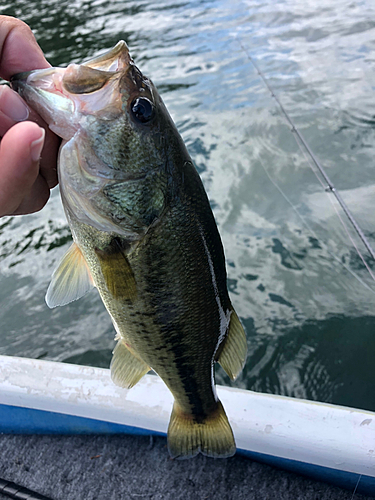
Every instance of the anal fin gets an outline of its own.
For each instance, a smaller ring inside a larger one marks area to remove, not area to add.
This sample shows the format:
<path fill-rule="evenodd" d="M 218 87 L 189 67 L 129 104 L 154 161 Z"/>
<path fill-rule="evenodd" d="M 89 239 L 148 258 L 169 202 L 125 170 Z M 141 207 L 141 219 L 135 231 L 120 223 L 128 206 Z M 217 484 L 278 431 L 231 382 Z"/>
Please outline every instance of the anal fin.
<path fill-rule="evenodd" d="M 120 339 L 117 344 L 113 352 L 113 356 L 110 367 L 111 371 L 111 377 L 114 383 L 119 386 L 130 389 L 132 387 L 150 370 L 150 367 L 143 361 L 130 352 L 124 343 L 124 339 Z"/>
<path fill-rule="evenodd" d="M 247 344 L 245 332 L 241 323 L 234 309 L 232 307 L 228 335 L 224 342 L 224 346 L 217 360 L 229 377 L 233 380 L 235 380 L 241 371 L 245 363 L 247 354 Z"/>

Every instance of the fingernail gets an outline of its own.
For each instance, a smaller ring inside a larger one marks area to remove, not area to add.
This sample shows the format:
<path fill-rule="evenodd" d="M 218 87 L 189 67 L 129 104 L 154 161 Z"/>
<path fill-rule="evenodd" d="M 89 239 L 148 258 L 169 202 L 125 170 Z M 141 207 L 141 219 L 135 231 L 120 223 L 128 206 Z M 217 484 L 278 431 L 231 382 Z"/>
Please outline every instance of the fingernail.
<path fill-rule="evenodd" d="M 30 146 L 30 151 L 31 157 L 33 162 L 36 162 L 40 160 L 42 150 L 44 145 L 45 131 L 43 128 L 40 128 L 41 132 L 41 136 L 37 139 L 32 142 Z"/>
<path fill-rule="evenodd" d="M 0 111 L 1 111 L 12 120 L 18 122 L 23 121 L 27 119 L 29 115 L 29 111 L 26 105 L 20 96 L 12 90 L 6 85 L 2 85 L 0 89 Z"/>

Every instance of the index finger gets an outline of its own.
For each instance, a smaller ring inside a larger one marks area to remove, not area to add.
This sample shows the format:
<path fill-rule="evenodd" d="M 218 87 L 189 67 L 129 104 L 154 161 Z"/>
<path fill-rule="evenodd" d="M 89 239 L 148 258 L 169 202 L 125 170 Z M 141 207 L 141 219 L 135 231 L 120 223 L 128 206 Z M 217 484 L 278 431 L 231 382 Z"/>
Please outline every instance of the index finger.
<path fill-rule="evenodd" d="M 44 56 L 42 51 L 35 38 L 29 26 L 20 20 L 13 17 L 0 15 L 0 77 L 8 80 L 16 73 L 46 68 L 50 66 Z"/>

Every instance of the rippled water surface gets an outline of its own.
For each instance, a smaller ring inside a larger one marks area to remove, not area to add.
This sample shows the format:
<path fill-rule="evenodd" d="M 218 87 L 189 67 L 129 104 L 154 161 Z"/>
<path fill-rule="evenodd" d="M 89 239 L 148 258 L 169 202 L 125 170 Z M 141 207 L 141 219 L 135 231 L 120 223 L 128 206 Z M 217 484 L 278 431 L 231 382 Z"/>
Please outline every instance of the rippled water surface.
<path fill-rule="evenodd" d="M 19 17 L 30 25 L 52 65 L 62 65 L 91 57 L 125 39 L 139 68 L 155 82 L 181 133 L 205 184 L 225 247 L 229 287 L 232 300 L 246 328 L 249 350 L 246 367 L 234 385 L 250 389 L 337 403 L 375 410 L 375 284 L 356 252 L 335 211 L 336 203 L 316 178 L 275 103 L 251 63 L 244 49 L 254 58 L 363 229 L 371 244 L 375 247 L 375 75 L 375 5 L 373 1 L 321 0 L 310 5 L 300 0 L 270 1 L 239 0 L 187 1 L 18 0 L 0 8 L 0 13 Z M 35 215 L 0 219 L 0 353 L 108 367 L 115 337 L 111 322 L 96 292 L 68 306 L 49 310 L 43 301 L 51 273 L 72 241 L 56 188 L 45 210 Z M 219 368 L 216 381 L 229 385 L 230 381 Z M 356 239 L 371 269 L 374 263 Z"/>

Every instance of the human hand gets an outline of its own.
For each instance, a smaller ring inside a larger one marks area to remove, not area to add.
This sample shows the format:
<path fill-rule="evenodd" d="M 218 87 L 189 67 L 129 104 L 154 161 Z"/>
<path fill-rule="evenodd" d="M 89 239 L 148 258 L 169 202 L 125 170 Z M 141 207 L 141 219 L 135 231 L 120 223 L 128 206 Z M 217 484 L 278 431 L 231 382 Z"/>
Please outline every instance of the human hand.
<path fill-rule="evenodd" d="M 49 199 L 50 189 L 57 184 L 56 158 L 60 140 L 49 130 L 42 118 L 29 108 L 18 94 L 5 85 L 0 85 L 0 153 L 0 216 L 32 213 L 41 209 Z M 50 66 L 46 60 L 30 28 L 24 23 L 16 18 L 5 16 L 0 16 L 0 77 L 8 80 L 16 73 L 46 68 Z"/>

